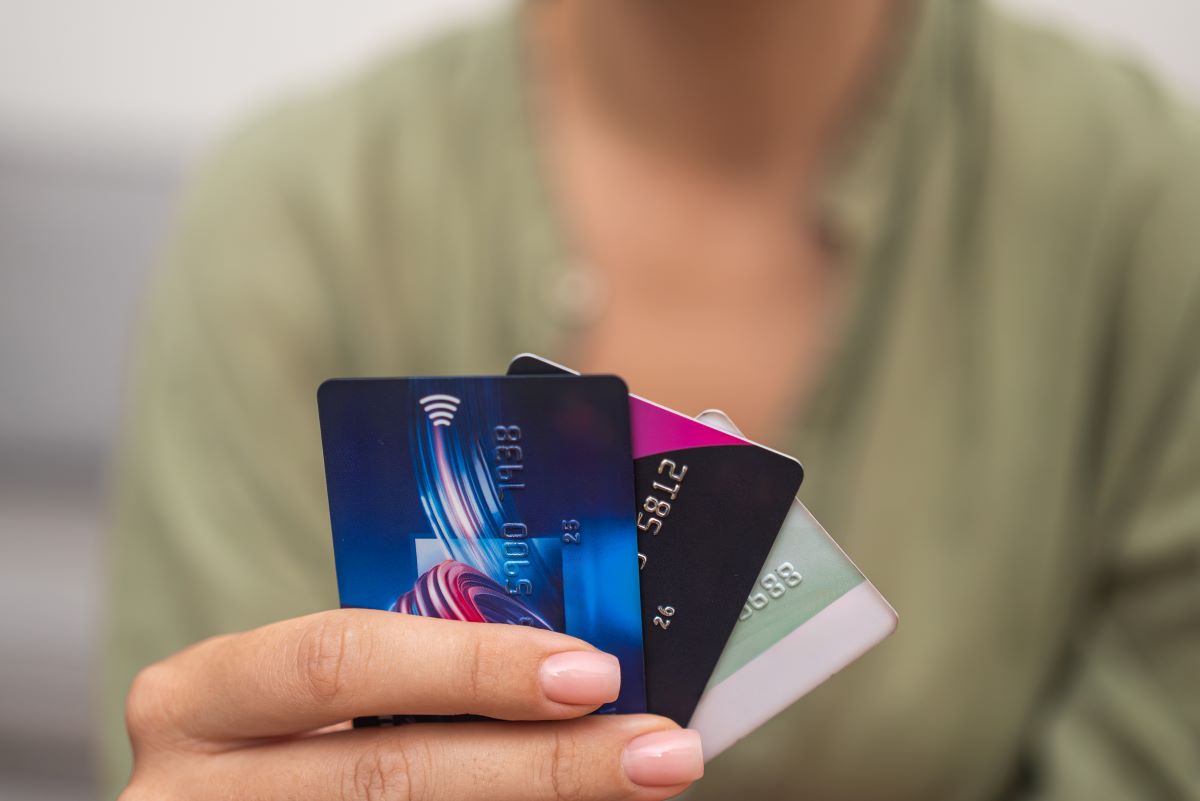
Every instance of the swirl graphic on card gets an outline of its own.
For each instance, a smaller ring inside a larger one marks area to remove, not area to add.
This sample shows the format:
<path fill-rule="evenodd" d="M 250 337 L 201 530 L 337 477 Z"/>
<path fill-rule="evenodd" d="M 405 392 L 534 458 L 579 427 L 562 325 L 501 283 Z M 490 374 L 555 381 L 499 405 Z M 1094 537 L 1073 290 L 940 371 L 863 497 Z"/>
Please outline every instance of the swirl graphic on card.
<path fill-rule="evenodd" d="M 370 608 L 472 622 L 515 624 L 566 632 L 615 655 L 621 661 L 622 683 L 618 700 L 600 711 L 644 712 L 645 702 L 635 519 L 628 507 L 632 484 L 627 388 L 619 378 L 599 375 L 578 386 L 540 377 L 337 379 L 323 383 L 318 399 L 341 606 Z"/>

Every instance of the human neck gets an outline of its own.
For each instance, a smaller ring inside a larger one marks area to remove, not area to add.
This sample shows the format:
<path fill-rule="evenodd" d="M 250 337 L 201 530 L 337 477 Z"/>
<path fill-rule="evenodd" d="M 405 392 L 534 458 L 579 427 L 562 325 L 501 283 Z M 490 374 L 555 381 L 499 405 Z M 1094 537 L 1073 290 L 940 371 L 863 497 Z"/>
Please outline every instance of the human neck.
<path fill-rule="evenodd" d="M 805 174 L 821 161 L 856 102 L 887 43 L 898 0 L 874 0 L 848 3 L 781 0 L 545 0 L 535 7 L 536 27 L 555 81 L 571 88 L 602 120 L 635 140 L 709 167 Z"/>

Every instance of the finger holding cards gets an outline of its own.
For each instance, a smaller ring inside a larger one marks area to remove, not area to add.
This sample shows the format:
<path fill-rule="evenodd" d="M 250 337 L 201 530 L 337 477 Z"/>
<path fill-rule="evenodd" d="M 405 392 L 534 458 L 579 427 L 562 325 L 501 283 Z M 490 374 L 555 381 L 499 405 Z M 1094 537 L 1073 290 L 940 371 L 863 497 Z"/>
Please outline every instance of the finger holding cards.
<path fill-rule="evenodd" d="M 486 626 L 359 610 L 322 613 L 200 643 L 142 672 L 129 696 L 128 721 L 136 768 L 124 798 L 261 799 L 474 799 L 657 799 L 672 796 L 704 772 L 699 737 L 665 719 L 647 715 L 579 717 L 617 695 L 617 661 L 566 635 L 514 626 Z M 479 722 L 333 731 L 326 723 L 391 710 L 418 712 L 473 712 L 537 722 Z M 541 722 L 541 717 L 577 719 Z"/>
<path fill-rule="evenodd" d="M 307 799 L 658 799 L 673 796 L 702 775 L 705 763 L 891 633 L 896 614 L 794 495 L 804 474 L 799 461 L 743 438 L 727 417 L 711 412 L 696 420 L 632 395 L 616 376 L 578 376 L 557 365 L 527 355 L 513 362 L 511 376 L 330 380 L 318 395 L 341 609 L 204 641 L 142 672 L 129 697 L 128 720 L 136 765 L 128 797 Z"/>
<path fill-rule="evenodd" d="M 473 714 L 508 720 L 552 720 L 581 716 L 617 698 L 621 680 L 618 660 L 580 640 L 557 633 L 516 626 L 485 626 L 367 610 L 335 610 L 286 621 L 249 632 L 205 641 L 159 665 L 142 677 L 142 689 L 154 693 L 165 685 L 177 687 L 170 714 L 180 733 L 194 738 L 227 739 L 281 736 L 306 732 L 361 716 L 397 711 L 413 714 Z"/>
<path fill-rule="evenodd" d="M 655 713 L 697 730 L 711 759 L 890 634 L 897 615 L 795 496 L 805 472 L 796 459 L 745 439 L 728 418 L 711 411 L 696 420 L 629 393 L 616 376 L 584 376 L 528 353 L 513 360 L 507 376 L 333 380 L 321 386 L 319 403 L 341 604 L 463 623 L 501 623 L 570 635 L 612 654 L 622 682 L 612 698 L 561 697 L 533 706 L 514 698 L 481 704 L 463 687 L 421 698 L 371 696 L 369 703 L 337 708 L 362 728 L 435 721 L 459 714 L 511 719 L 568 717 L 585 712 Z M 559 666 L 567 676 L 600 670 L 597 656 L 578 651 Z M 434 649 L 422 667 L 434 670 L 428 686 L 461 674 Z M 513 662 L 518 677 L 540 658 L 535 647 Z M 497 685 L 527 698 L 529 690 L 511 677 Z"/>
<path fill-rule="evenodd" d="M 703 768 L 698 749 L 663 749 L 662 738 L 682 735 L 694 741 L 694 734 L 674 728 L 669 721 L 646 715 L 598 716 L 557 724 L 483 722 L 351 730 L 284 745 L 269 745 L 254 753 L 240 751 L 218 758 L 220 781 L 214 782 L 212 765 L 206 773 L 205 783 L 223 791 L 207 798 L 246 797 L 246 786 L 262 787 L 271 794 L 250 797 L 297 801 L 325 801 L 331 798 L 359 801 L 399 800 L 474 801 L 483 797 L 493 801 L 655 801 L 679 795 Z"/>

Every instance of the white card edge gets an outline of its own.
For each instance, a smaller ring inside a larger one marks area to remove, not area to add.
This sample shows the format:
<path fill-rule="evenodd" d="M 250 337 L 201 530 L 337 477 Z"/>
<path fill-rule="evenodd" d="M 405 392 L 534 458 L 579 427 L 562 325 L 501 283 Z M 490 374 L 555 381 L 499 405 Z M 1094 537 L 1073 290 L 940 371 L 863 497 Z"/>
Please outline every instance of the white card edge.
<path fill-rule="evenodd" d="M 892 633 L 897 625 L 897 614 L 870 582 L 864 580 L 723 681 L 705 692 L 688 725 L 701 734 L 705 761 L 709 761 L 755 730 L 833 675 L 856 660 Z"/>

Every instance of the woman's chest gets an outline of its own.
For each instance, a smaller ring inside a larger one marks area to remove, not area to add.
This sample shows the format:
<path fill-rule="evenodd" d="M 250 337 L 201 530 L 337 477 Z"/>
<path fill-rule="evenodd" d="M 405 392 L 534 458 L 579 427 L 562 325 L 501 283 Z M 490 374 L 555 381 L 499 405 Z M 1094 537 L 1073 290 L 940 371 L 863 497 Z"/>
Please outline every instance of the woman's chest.
<path fill-rule="evenodd" d="M 792 226 L 718 214 L 719 204 L 692 208 L 693 222 L 676 212 L 661 212 L 657 221 L 645 218 L 613 231 L 606 220 L 582 220 L 586 234 L 580 236 L 577 253 L 584 281 L 591 286 L 595 302 L 590 320 L 576 330 L 568 345 L 571 362 L 583 371 L 619 372 L 636 392 L 690 415 L 712 407 L 724 409 L 752 438 L 774 441 L 793 424 L 826 364 L 828 352 L 837 338 L 846 282 L 815 237 Z"/>

